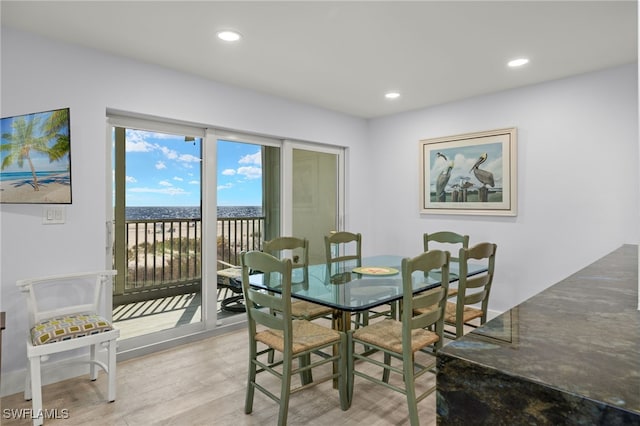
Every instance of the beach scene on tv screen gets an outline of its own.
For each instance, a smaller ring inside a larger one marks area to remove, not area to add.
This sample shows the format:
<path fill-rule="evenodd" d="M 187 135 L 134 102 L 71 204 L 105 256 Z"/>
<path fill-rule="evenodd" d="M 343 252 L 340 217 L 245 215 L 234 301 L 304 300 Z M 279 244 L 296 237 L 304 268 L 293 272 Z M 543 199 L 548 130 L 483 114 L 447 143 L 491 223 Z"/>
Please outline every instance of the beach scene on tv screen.
<path fill-rule="evenodd" d="M 68 108 L 2 118 L 0 126 L 1 133 L 0 154 L 0 203 L 30 203 L 63 204 L 71 203 L 70 121 L 70 113 Z"/>

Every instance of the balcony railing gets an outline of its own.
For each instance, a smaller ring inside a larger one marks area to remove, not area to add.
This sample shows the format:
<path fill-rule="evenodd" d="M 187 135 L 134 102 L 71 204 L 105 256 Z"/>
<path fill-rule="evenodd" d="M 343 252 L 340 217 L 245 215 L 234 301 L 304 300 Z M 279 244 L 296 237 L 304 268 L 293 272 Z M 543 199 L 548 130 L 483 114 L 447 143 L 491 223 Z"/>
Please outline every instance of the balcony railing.
<path fill-rule="evenodd" d="M 202 258 L 201 254 L 202 228 L 200 219 L 156 219 L 152 220 L 132 220 L 126 222 L 127 246 L 127 268 L 126 279 L 114 285 L 114 305 L 143 300 L 148 300 L 178 294 L 200 291 L 201 281 Z M 242 218 L 219 218 L 217 222 L 217 253 L 218 259 L 228 264 L 239 265 L 239 256 L 242 251 L 261 250 L 265 219 L 261 217 Z"/>

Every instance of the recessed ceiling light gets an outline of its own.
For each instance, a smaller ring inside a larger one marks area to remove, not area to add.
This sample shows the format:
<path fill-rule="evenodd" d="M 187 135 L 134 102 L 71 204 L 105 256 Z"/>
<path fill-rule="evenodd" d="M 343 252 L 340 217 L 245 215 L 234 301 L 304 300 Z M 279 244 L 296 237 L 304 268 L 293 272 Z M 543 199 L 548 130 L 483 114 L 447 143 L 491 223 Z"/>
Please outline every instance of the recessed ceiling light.
<path fill-rule="evenodd" d="M 228 30 L 224 30 L 217 33 L 217 37 L 222 40 L 230 42 L 237 41 L 241 39 L 241 34 L 237 32 Z"/>
<path fill-rule="evenodd" d="M 388 99 L 395 99 L 399 97 L 400 97 L 400 93 L 396 92 L 389 92 L 385 94 L 385 97 Z"/>
<path fill-rule="evenodd" d="M 524 65 L 528 63 L 529 61 L 529 59 L 525 58 L 517 58 L 519 59 L 515 59 L 508 62 L 508 66 L 511 67 L 519 67 Z"/>

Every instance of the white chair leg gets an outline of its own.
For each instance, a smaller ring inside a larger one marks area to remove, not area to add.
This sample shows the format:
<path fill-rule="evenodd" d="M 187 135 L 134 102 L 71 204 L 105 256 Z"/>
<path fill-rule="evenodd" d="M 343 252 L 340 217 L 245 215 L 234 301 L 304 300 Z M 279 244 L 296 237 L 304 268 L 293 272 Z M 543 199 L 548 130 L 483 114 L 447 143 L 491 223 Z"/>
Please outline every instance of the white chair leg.
<path fill-rule="evenodd" d="M 98 345 L 91 345 L 90 348 L 90 364 L 89 362 L 90 370 L 90 380 L 94 381 L 97 380 L 98 376 L 98 369 L 96 363 L 96 346 Z"/>
<path fill-rule="evenodd" d="M 32 399 L 31 382 L 31 363 L 29 359 L 28 361 L 26 371 L 25 383 L 24 398 L 24 399 L 28 401 Z"/>
<path fill-rule="evenodd" d="M 108 401 L 111 402 L 115 401 L 116 397 L 116 340 L 110 340 L 108 347 L 108 370 L 107 374 L 108 378 Z"/>
<path fill-rule="evenodd" d="M 31 392 L 33 423 L 34 426 L 38 426 L 43 424 L 42 397 L 42 388 L 41 375 L 40 356 L 35 356 L 30 358 L 29 362 Z"/>

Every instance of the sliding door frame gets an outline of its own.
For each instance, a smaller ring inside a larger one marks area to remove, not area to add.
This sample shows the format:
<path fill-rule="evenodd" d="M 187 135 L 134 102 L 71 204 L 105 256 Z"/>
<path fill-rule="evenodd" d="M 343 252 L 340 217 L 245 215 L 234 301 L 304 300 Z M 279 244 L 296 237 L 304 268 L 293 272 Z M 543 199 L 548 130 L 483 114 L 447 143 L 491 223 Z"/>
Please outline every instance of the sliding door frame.
<path fill-rule="evenodd" d="M 345 148 L 301 141 L 285 139 L 282 144 L 282 180 L 283 184 L 282 193 L 282 225 L 281 227 L 283 235 L 292 235 L 293 229 L 293 150 L 297 149 L 329 154 L 336 155 L 338 163 L 337 166 L 337 210 L 336 215 L 337 219 L 336 230 L 345 230 L 346 192 L 346 179 L 345 174 L 346 152 Z"/>

